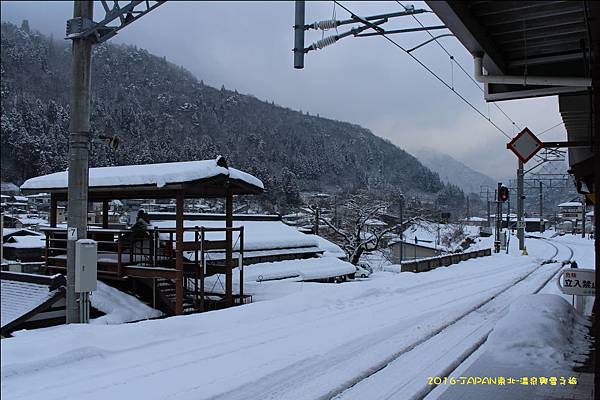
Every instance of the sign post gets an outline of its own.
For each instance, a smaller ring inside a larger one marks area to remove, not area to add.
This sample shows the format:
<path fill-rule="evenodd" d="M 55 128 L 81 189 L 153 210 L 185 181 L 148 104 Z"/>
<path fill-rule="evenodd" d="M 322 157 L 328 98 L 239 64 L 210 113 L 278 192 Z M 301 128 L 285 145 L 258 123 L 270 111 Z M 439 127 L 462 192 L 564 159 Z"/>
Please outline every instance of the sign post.
<path fill-rule="evenodd" d="M 545 146 L 527 127 L 520 132 L 507 144 L 507 148 L 514 152 L 520 161 L 524 164 L 528 161 L 540 150 Z"/>
<path fill-rule="evenodd" d="M 591 269 L 567 268 L 562 270 L 557 278 L 557 285 L 562 293 L 576 296 L 576 308 L 579 313 L 584 313 L 583 307 L 584 300 L 583 296 L 595 296 L 595 270 Z"/>

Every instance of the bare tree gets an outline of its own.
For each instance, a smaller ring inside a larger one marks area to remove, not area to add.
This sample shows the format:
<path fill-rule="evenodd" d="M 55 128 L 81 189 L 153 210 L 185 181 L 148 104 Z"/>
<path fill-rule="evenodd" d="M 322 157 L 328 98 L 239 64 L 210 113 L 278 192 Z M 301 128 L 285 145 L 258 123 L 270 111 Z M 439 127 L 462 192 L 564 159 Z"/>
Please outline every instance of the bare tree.
<path fill-rule="evenodd" d="M 361 255 L 365 252 L 375 251 L 381 247 L 383 237 L 387 234 L 401 228 L 399 224 L 391 226 L 381 225 L 374 224 L 388 208 L 389 204 L 385 201 L 375 200 L 364 194 L 357 195 L 352 195 L 336 208 L 337 218 L 328 218 L 326 213 L 322 211 L 320 206 L 309 205 L 315 216 L 329 228 L 334 234 L 338 240 L 337 241 L 347 254 L 351 263 L 355 265 L 359 262 Z"/>

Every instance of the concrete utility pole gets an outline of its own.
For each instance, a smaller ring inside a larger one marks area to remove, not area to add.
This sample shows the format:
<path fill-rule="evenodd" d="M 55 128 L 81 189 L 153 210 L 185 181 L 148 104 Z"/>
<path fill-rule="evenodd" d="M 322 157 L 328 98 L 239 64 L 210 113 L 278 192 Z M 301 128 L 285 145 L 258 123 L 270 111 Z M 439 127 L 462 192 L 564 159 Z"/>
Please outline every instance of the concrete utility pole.
<path fill-rule="evenodd" d="M 68 188 L 68 224 L 67 263 L 66 323 L 80 323 L 79 305 L 75 289 L 75 248 L 76 240 L 87 238 L 87 214 L 89 173 L 88 169 L 89 149 L 90 115 L 91 65 L 92 37 L 83 37 L 73 39 L 72 46 L 72 75 L 69 153 Z M 92 24 L 94 3 L 90 1 L 74 1 L 73 18 L 80 20 L 83 26 Z"/>
<path fill-rule="evenodd" d="M 67 21 L 67 39 L 72 40 L 72 76 L 68 180 L 67 286 L 66 307 L 66 323 L 80 323 L 80 316 L 75 289 L 75 240 L 87 238 L 87 219 L 89 172 L 88 164 L 89 154 L 91 72 L 92 44 L 103 42 L 116 35 L 118 31 L 164 3 L 164 1 L 131 1 L 123 6 L 115 1 L 110 7 L 106 0 L 100 1 L 105 13 L 104 17 L 98 24 L 93 21 L 94 1 L 74 0 L 73 18 Z"/>
<path fill-rule="evenodd" d="M 523 193 L 524 179 L 524 175 L 523 162 L 519 160 L 518 162 L 517 177 L 517 235 L 519 242 L 519 250 L 525 250 L 524 235 L 523 217 L 524 207 L 524 197 Z"/>

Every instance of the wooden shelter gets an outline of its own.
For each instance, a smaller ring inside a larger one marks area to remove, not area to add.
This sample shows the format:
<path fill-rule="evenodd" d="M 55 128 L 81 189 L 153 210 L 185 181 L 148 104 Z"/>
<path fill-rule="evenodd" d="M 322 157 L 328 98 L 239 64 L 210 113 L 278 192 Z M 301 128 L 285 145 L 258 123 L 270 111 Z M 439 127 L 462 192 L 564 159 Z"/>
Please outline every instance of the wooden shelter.
<path fill-rule="evenodd" d="M 133 278 L 152 278 L 152 288 L 154 300 L 158 296 L 173 303 L 172 312 L 177 315 L 192 311 L 203 311 L 212 307 L 221 307 L 245 302 L 247 298 L 243 293 L 243 277 L 241 277 L 239 293 L 234 297 L 232 280 L 234 235 L 243 258 L 243 227 L 233 228 L 233 195 L 258 194 L 263 193 L 264 187 L 260 180 L 251 175 L 229 167 L 223 156 L 213 160 L 95 168 L 90 167 L 88 201 L 102 203 L 103 215 L 102 228 L 88 228 L 88 238 L 98 241 L 98 277 L 118 279 Z M 132 238 L 129 230 L 108 229 L 108 217 L 109 201 L 116 199 L 166 199 L 176 199 L 176 219 L 175 228 L 153 229 L 143 241 Z M 51 194 L 50 215 L 50 228 L 44 230 L 46 234 L 45 261 L 50 272 L 66 272 L 66 249 L 67 239 L 66 228 L 56 228 L 58 201 L 67 201 L 68 175 L 66 171 L 29 179 L 20 188 L 26 194 L 47 192 Z M 184 227 L 184 200 L 195 198 L 225 198 L 225 221 L 223 228 Z M 224 274 L 225 280 L 224 293 L 206 293 L 204 289 L 204 276 L 217 273 Z M 223 264 L 209 266 L 204 259 L 205 252 L 216 250 L 227 253 Z M 222 295 L 221 301 L 214 301 L 217 295 Z M 157 293 L 157 285 L 165 289 Z"/>

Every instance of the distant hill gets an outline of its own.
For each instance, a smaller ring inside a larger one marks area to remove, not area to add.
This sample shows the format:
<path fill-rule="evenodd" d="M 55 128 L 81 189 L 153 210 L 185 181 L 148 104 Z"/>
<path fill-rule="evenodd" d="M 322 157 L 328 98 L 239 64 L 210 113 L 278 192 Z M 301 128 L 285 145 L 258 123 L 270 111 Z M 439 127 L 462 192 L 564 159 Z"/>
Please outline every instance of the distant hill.
<path fill-rule="evenodd" d="M 94 46 L 92 81 L 92 137 L 91 166 L 134 164 L 212 158 L 219 154 L 225 155 L 231 165 L 254 173 L 266 183 L 267 197 L 288 202 L 297 202 L 299 190 L 318 191 L 368 189 L 374 192 L 402 190 L 406 193 L 438 193 L 445 188 L 438 175 L 424 166 L 413 156 L 360 126 L 302 113 L 229 90 L 207 86 L 183 68 L 135 46 L 104 44 Z M 70 44 L 64 40 L 57 40 L 9 23 L 1 23 L 1 136 L 2 180 L 20 183 L 33 176 L 65 169 L 67 165 L 70 71 Z M 100 137 L 116 138 L 119 146 L 114 151 Z"/>
<path fill-rule="evenodd" d="M 485 185 L 489 186 L 493 189 L 497 183 L 494 179 L 471 168 L 459 161 L 446 154 L 437 151 L 432 149 L 423 149 L 418 151 L 414 152 L 416 156 L 422 163 L 433 171 L 438 173 L 442 181 L 450 183 L 459 187 L 466 193 L 475 193 L 479 194 L 481 186 Z"/>

